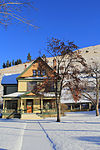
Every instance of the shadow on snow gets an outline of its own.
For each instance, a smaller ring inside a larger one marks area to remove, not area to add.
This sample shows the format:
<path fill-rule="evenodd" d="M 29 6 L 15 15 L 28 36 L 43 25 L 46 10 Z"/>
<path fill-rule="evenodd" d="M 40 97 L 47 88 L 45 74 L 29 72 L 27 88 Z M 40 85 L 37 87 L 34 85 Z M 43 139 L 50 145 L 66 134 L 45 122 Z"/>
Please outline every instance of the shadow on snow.
<path fill-rule="evenodd" d="M 83 141 L 92 142 L 94 144 L 100 145 L 100 136 L 92 136 L 94 137 L 90 136 L 83 136 L 85 137 L 80 137 L 77 139 Z"/>

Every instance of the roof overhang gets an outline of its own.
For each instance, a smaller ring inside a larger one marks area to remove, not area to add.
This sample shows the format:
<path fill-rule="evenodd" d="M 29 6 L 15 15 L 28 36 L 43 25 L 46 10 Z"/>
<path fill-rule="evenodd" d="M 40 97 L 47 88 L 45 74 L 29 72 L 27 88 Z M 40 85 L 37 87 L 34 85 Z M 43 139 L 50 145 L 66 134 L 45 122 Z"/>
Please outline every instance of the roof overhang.
<path fill-rule="evenodd" d="M 18 98 L 26 92 L 16 92 L 14 93 L 8 94 L 3 96 L 3 98 Z"/>

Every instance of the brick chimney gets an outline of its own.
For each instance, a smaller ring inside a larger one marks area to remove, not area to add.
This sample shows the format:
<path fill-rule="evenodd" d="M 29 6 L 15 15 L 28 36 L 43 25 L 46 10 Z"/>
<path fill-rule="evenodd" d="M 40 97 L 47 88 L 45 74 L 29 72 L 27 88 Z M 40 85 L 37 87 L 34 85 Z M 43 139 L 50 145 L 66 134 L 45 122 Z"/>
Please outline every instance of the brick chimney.
<path fill-rule="evenodd" d="M 25 63 L 25 68 L 26 70 L 27 66 Z"/>

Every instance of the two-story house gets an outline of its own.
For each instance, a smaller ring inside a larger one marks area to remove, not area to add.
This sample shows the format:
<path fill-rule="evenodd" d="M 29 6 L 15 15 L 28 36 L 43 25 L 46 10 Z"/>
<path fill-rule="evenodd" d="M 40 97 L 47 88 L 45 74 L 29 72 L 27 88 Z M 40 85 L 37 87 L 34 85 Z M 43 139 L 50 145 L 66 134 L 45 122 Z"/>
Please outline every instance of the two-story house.
<path fill-rule="evenodd" d="M 3 106 L 3 118 L 5 118 L 15 111 L 21 113 L 21 118 L 24 119 L 28 119 L 36 117 L 37 114 L 42 116 L 43 113 L 50 112 L 53 114 L 54 112 L 56 115 L 56 104 L 55 95 L 54 90 L 55 92 L 55 86 L 53 80 L 49 80 L 55 77 L 56 73 L 48 64 L 39 57 L 35 60 L 35 61 L 20 74 L 7 75 L 3 77 L 2 82 L 3 87 L 4 87 Z M 30 116 L 31 114 L 31 118 Z"/>

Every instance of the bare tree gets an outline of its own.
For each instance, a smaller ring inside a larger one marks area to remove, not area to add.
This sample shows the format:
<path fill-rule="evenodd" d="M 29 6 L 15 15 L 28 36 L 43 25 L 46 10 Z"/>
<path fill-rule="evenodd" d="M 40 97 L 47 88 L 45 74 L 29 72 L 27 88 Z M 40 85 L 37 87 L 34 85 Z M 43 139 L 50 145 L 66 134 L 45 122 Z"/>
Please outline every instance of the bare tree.
<path fill-rule="evenodd" d="M 58 39 L 53 38 L 49 40 L 47 48 L 47 52 L 56 60 L 56 64 L 53 68 L 55 71 L 56 69 L 56 77 L 52 78 L 52 79 L 56 86 L 55 95 L 56 99 L 57 113 L 57 122 L 60 122 L 60 102 L 62 89 L 65 87 L 68 87 L 70 90 L 75 101 L 78 101 L 80 99 L 81 93 L 83 86 L 82 88 L 82 83 L 80 77 L 81 70 L 85 67 L 87 67 L 86 62 L 85 64 L 85 59 L 81 56 L 79 51 L 73 51 L 76 50 L 78 47 L 72 42 L 65 42 Z"/>
<path fill-rule="evenodd" d="M 85 97 L 92 101 L 92 102 L 96 107 L 96 116 L 99 116 L 99 99 L 100 85 L 100 66 L 98 62 L 92 62 L 92 64 L 88 66 L 88 69 L 83 72 L 86 74 L 86 78 L 85 76 L 86 80 L 86 88 L 82 91 L 84 92 L 83 95 Z"/>
<path fill-rule="evenodd" d="M 33 2 L 30 0 L 16 0 L 18 1 L 14 0 L 0 0 L 0 24 L 5 25 L 3 26 L 8 26 L 9 24 L 13 22 L 12 19 L 18 22 L 18 21 L 26 24 L 31 26 L 35 28 L 36 28 L 38 27 L 32 24 L 34 23 L 29 22 L 31 21 L 26 19 L 28 18 L 24 16 L 24 15 L 26 11 L 26 9 L 31 8 L 33 9 L 34 7 Z"/>

